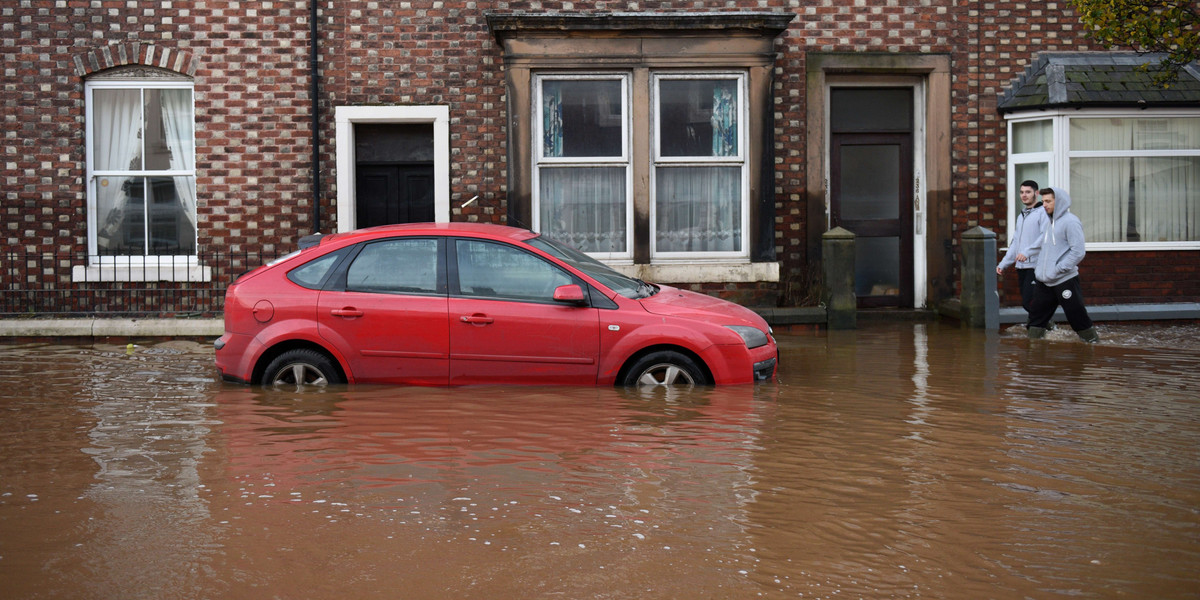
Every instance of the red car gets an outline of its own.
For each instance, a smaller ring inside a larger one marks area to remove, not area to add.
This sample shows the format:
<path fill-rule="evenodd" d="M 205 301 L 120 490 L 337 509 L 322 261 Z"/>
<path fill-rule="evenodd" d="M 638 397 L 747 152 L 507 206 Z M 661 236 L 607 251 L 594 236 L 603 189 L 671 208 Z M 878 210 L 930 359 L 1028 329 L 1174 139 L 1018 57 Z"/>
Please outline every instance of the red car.
<path fill-rule="evenodd" d="M 319 237 L 319 242 L 242 276 L 226 290 L 225 333 L 216 342 L 216 366 L 225 380 L 265 385 L 317 385 L 341 383 L 376 383 L 432 385 L 486 384 L 691 385 L 748 383 L 774 378 L 778 349 L 767 323 L 751 310 L 720 299 L 627 277 L 574 249 L 526 230 L 490 224 L 452 223 L 384 226 Z"/>

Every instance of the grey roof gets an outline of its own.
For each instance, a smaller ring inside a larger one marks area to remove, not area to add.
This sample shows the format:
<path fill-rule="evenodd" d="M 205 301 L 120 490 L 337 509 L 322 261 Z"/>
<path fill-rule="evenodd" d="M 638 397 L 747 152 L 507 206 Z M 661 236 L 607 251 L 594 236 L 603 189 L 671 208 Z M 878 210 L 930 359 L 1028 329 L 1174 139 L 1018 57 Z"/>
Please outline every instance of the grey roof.
<path fill-rule="evenodd" d="M 1021 76 L 1003 93 L 998 103 L 999 113 L 1069 107 L 1200 107 L 1200 61 L 1193 62 L 1179 72 L 1178 78 L 1167 89 L 1155 84 L 1153 78 L 1162 54 L 1140 54 L 1133 52 L 1047 52 L 1040 54 Z M 1147 63 L 1151 68 L 1141 69 Z"/>

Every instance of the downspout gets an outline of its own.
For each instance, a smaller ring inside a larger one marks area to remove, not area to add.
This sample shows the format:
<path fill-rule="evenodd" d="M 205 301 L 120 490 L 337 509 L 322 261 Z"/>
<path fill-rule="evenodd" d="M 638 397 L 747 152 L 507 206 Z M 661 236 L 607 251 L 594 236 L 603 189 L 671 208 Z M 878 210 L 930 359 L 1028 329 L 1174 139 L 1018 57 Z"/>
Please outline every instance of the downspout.
<path fill-rule="evenodd" d="M 318 56 L 318 0 L 310 0 L 310 84 L 312 125 L 312 174 L 313 196 L 313 233 L 320 233 L 321 216 L 320 193 L 321 188 L 320 173 L 320 131 Z"/>

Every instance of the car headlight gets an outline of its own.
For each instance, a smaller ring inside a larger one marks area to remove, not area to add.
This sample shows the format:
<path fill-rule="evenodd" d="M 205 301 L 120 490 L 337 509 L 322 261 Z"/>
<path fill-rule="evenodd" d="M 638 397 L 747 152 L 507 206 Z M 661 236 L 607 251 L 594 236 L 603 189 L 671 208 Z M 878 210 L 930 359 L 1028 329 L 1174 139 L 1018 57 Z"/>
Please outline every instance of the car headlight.
<path fill-rule="evenodd" d="M 752 349 L 766 345 L 769 341 L 768 336 L 765 332 L 754 327 L 746 326 L 725 326 L 738 334 L 744 341 L 748 349 Z"/>

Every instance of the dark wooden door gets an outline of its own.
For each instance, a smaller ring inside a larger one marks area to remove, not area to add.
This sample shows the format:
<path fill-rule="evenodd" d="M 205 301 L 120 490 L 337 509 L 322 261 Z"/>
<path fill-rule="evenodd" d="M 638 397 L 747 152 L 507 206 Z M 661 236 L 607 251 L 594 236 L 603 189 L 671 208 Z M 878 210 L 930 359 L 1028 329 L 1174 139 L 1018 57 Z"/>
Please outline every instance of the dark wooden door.
<path fill-rule="evenodd" d="M 370 165 L 358 164 L 357 169 L 356 194 L 356 226 L 360 228 L 388 224 L 434 221 L 434 169 L 432 164 L 402 164 Z"/>
<path fill-rule="evenodd" d="M 911 133 L 831 133 L 831 222 L 856 234 L 856 262 L 855 283 L 859 307 L 912 306 L 914 295 L 913 272 L 913 139 Z"/>

